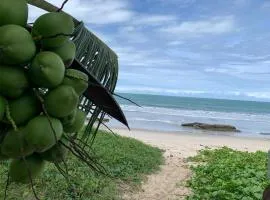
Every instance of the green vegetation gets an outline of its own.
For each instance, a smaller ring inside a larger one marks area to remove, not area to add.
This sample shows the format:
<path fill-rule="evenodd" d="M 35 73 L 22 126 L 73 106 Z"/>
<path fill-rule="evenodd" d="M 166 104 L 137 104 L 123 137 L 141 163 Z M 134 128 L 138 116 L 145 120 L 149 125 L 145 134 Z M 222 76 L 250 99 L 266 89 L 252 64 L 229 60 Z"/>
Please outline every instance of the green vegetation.
<path fill-rule="evenodd" d="M 191 161 L 197 163 L 192 168 L 193 176 L 188 183 L 189 187 L 191 187 L 193 194 L 186 199 L 190 200 L 208 200 L 212 199 L 225 200 L 261 200 L 264 188 L 270 183 L 267 179 L 267 153 L 259 151 L 255 153 L 242 152 L 233 150 L 226 147 L 214 150 L 207 149 L 203 150 L 196 156 L 189 159 Z"/>
<path fill-rule="evenodd" d="M 99 161 L 108 171 L 112 178 L 107 177 L 103 175 L 94 173 L 85 165 L 72 156 L 67 160 L 70 176 L 72 176 L 72 180 L 70 186 L 54 166 L 53 164 L 47 164 L 42 176 L 35 180 L 35 187 L 38 197 L 48 200 L 61 199 L 69 200 L 73 199 L 96 200 L 108 200 L 119 199 L 119 192 L 124 184 L 134 187 L 140 184 L 145 175 L 153 172 L 159 169 L 159 165 L 163 163 L 163 159 L 161 150 L 144 144 L 136 140 L 109 134 L 100 131 L 93 146 L 94 151 Z M 8 189 L 8 199 L 33 199 L 33 194 L 30 185 L 25 185 L 11 184 Z M 8 163 L 0 161 L 0 186 L 1 190 L 0 195 L 0 199 L 3 199 L 4 194 L 5 182 L 7 178 Z"/>

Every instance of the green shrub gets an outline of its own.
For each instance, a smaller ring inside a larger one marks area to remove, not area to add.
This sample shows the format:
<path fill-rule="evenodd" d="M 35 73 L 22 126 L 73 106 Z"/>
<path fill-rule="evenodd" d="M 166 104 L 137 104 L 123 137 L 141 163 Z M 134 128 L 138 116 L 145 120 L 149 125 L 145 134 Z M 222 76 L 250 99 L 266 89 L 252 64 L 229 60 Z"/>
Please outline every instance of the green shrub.
<path fill-rule="evenodd" d="M 261 200 L 264 188 L 270 183 L 267 177 L 267 153 L 258 151 L 254 153 L 236 151 L 226 147 L 214 150 L 207 149 L 203 150 L 196 156 L 189 159 L 191 161 L 199 163 L 199 164 L 192 167 L 193 174 L 192 178 L 188 182 L 188 186 L 191 187 L 193 194 L 186 199 L 191 200 L 206 200 L 210 199 L 225 200 Z"/>

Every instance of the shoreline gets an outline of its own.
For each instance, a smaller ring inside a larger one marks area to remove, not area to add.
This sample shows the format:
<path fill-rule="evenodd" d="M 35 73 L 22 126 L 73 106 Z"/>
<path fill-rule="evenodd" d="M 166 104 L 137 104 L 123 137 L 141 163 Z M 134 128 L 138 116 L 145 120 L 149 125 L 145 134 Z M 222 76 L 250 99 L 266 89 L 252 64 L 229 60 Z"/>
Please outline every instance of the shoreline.
<path fill-rule="evenodd" d="M 248 138 L 252 139 L 269 140 L 270 142 L 270 135 L 269 133 L 269 138 L 263 137 L 258 137 L 257 135 L 253 135 L 242 132 L 236 132 L 218 131 L 204 130 L 200 129 L 190 128 L 190 130 L 173 131 L 167 130 L 169 131 L 163 130 L 156 130 L 140 128 L 130 128 L 130 131 L 128 128 L 122 127 L 115 127 L 113 126 L 109 128 L 113 130 L 127 131 L 129 132 L 136 131 L 153 133 L 158 133 L 165 134 L 163 133 L 170 134 L 177 134 L 193 136 L 200 136 L 227 137 L 232 137 L 248 139 Z M 267 136 L 267 134 L 262 135 L 260 136 Z"/>
<path fill-rule="evenodd" d="M 122 136 L 130 137 L 141 141 L 147 144 L 157 147 L 166 151 L 170 153 L 177 152 L 184 158 L 196 155 L 197 151 L 206 147 L 213 148 L 217 148 L 221 147 L 226 146 L 233 149 L 244 151 L 248 151 L 252 152 L 260 150 L 261 151 L 268 151 L 270 148 L 270 139 L 265 138 L 242 137 L 231 135 L 221 135 L 205 133 L 205 134 L 201 133 L 183 132 L 170 132 L 156 131 L 140 129 L 134 129 L 130 130 L 121 128 L 111 128 L 114 132 Z"/>
<path fill-rule="evenodd" d="M 194 122 L 190 122 L 193 123 L 199 123 L 213 125 L 221 125 L 230 126 L 236 128 L 237 131 L 230 131 L 203 129 L 191 127 L 187 127 L 185 126 L 179 125 L 179 129 L 171 129 L 167 127 L 169 129 L 152 126 L 145 126 L 145 124 L 137 124 L 135 125 L 131 123 L 129 125 L 132 130 L 152 132 L 169 133 L 185 134 L 200 135 L 222 136 L 226 136 L 244 138 L 250 138 L 269 139 L 270 141 L 270 131 L 253 132 L 245 130 L 243 130 L 236 126 L 228 123 L 214 123 Z M 109 128 L 110 126 L 110 129 L 128 130 L 125 126 L 114 120 L 113 120 L 106 123 Z"/>

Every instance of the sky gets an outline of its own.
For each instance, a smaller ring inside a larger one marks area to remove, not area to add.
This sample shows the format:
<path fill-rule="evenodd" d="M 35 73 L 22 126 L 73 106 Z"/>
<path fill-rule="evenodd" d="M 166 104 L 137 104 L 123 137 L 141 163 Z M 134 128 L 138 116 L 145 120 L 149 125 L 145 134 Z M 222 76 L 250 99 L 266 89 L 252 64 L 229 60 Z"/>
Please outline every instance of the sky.
<path fill-rule="evenodd" d="M 270 0 L 163 0 L 69 0 L 64 10 L 84 22 L 86 26 L 116 52 L 119 58 L 119 77 L 116 92 L 140 93 L 183 96 L 251 100 L 270 101 Z M 30 6 L 30 16 L 29 20 L 33 20 L 43 12 Z M 63 2 L 60 0 L 48 0 L 52 3 L 59 6 Z"/>

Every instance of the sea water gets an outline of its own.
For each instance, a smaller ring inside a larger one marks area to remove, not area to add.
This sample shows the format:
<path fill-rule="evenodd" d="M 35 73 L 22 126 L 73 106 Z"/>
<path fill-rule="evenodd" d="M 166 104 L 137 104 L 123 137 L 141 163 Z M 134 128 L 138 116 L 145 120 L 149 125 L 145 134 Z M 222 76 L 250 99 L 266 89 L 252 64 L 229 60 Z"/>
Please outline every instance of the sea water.
<path fill-rule="evenodd" d="M 187 97 L 165 96 L 158 95 L 132 94 L 125 93 L 121 95 L 134 101 L 142 107 L 137 106 L 127 101 L 117 97 L 117 100 L 125 114 L 131 129 L 143 129 L 155 131 L 191 132 L 198 131 L 191 128 L 183 127 L 180 125 L 183 123 L 198 122 L 216 124 L 224 124 L 233 125 L 242 132 L 233 135 L 240 136 L 263 137 L 270 138 L 270 102 L 263 102 L 217 99 L 199 98 Z M 115 120 L 110 120 L 109 124 L 111 127 L 122 128 L 123 126 Z"/>

